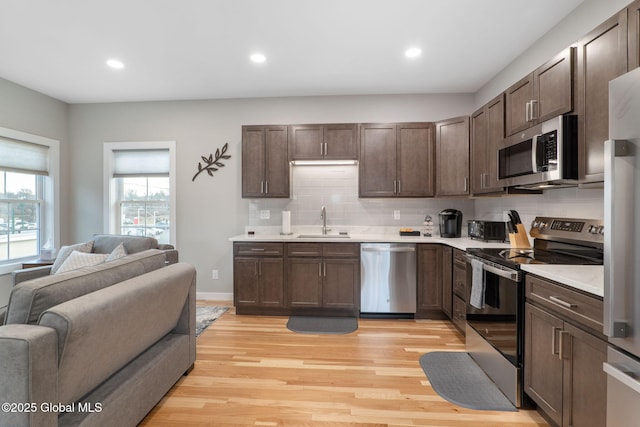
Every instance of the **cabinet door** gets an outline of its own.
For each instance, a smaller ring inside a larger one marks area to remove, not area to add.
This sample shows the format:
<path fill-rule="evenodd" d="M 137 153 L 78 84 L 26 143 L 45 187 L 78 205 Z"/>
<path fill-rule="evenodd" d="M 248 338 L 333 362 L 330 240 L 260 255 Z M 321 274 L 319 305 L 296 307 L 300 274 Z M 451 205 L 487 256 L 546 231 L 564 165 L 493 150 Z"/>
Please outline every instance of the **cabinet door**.
<path fill-rule="evenodd" d="M 323 277 L 322 260 L 317 258 L 289 258 L 287 279 L 289 294 L 289 304 L 290 308 L 318 307 L 322 307 L 322 279 Z"/>
<path fill-rule="evenodd" d="M 397 125 L 397 142 L 396 146 L 397 164 L 397 195 L 405 197 L 426 197 L 433 196 L 435 191 L 434 184 L 435 177 L 434 160 L 435 156 L 434 127 L 432 123 L 404 123 Z"/>
<path fill-rule="evenodd" d="M 443 288 L 442 284 L 443 274 L 442 249 L 440 245 L 428 244 L 420 244 L 418 247 L 418 290 L 417 301 L 418 309 L 436 311 L 441 311 L 443 307 Z"/>
<path fill-rule="evenodd" d="M 534 121 L 541 122 L 573 110 L 573 83 L 575 55 L 575 48 L 568 48 L 549 61 L 545 64 L 534 71 L 533 77 L 535 98 L 536 102 L 532 109 L 532 113 Z"/>
<path fill-rule="evenodd" d="M 260 296 L 259 301 L 261 306 L 266 307 L 284 307 L 284 264 L 282 258 L 263 258 L 260 262 L 259 266 L 260 288 Z"/>
<path fill-rule="evenodd" d="M 437 188 L 436 195 L 441 196 L 469 195 L 469 117 L 465 116 L 440 122 L 436 124 L 436 150 L 437 156 L 436 171 L 436 180 Z"/>
<path fill-rule="evenodd" d="M 486 146 L 485 169 L 486 174 L 483 183 L 483 192 L 492 193 L 503 191 L 504 187 L 500 186 L 498 182 L 498 164 L 497 160 L 498 146 L 505 136 L 505 107 L 504 94 L 500 94 L 486 105 L 487 125 L 487 141 Z"/>
<path fill-rule="evenodd" d="M 256 258 L 236 258 L 234 261 L 234 306 L 255 306 L 259 305 L 260 296 L 259 283 L 259 275 L 258 271 L 260 259 Z"/>
<path fill-rule="evenodd" d="M 627 37 L 626 10 L 603 23 L 578 42 L 578 98 L 579 112 L 578 121 L 579 153 L 580 157 L 579 172 L 581 182 L 599 182 L 604 180 L 604 141 L 608 139 L 608 89 L 609 81 L 625 72 L 627 68 Z"/>
<path fill-rule="evenodd" d="M 324 144 L 324 158 L 335 160 L 354 160 L 358 159 L 358 149 L 357 128 L 357 124 L 332 124 L 324 126 L 324 134 L 323 138 Z"/>
<path fill-rule="evenodd" d="M 487 149 L 487 120 L 486 107 L 484 107 L 473 113 L 471 117 L 470 128 L 471 158 L 471 189 L 473 194 L 483 193 L 484 182 L 487 171 L 487 162 L 489 153 Z"/>
<path fill-rule="evenodd" d="M 396 177 L 396 126 L 392 124 L 363 124 L 360 128 L 360 154 L 359 177 L 359 197 L 391 197 L 395 196 L 397 182 Z"/>
<path fill-rule="evenodd" d="M 640 66 L 640 0 L 637 0 L 628 6 L 628 61 L 628 70 L 634 69 Z"/>
<path fill-rule="evenodd" d="M 607 377 L 602 368 L 603 364 L 607 359 L 607 346 L 606 342 L 565 322 L 563 334 L 567 337 L 563 339 L 564 379 L 564 394 L 563 398 L 564 406 L 563 426 L 570 426 L 598 427 L 606 425 L 606 389 Z"/>
<path fill-rule="evenodd" d="M 442 310 L 447 317 L 452 318 L 452 253 L 452 248 L 448 246 L 443 246 L 442 249 Z"/>
<path fill-rule="evenodd" d="M 292 125 L 290 128 L 290 138 L 291 142 L 289 147 L 290 153 L 290 160 L 311 160 L 322 159 L 324 154 L 323 135 L 323 125 Z"/>
<path fill-rule="evenodd" d="M 264 127 L 260 126 L 242 126 L 242 198 L 252 198 L 263 197 L 265 176 L 265 157 L 264 134 Z"/>
<path fill-rule="evenodd" d="M 453 289 L 453 293 L 457 295 L 466 302 L 467 276 L 466 267 L 454 263 L 452 272 L 453 278 L 453 283 L 452 285 Z"/>
<path fill-rule="evenodd" d="M 322 295 L 323 307 L 339 309 L 359 309 L 360 304 L 359 295 L 359 286 L 360 282 L 359 273 L 360 265 L 358 260 L 350 259 L 325 259 L 323 263 L 323 276 Z"/>
<path fill-rule="evenodd" d="M 533 98 L 533 76 L 531 73 L 507 89 L 505 93 L 506 121 L 505 127 L 507 137 L 525 129 L 531 127 L 530 117 L 530 113 L 527 106 Z"/>
<path fill-rule="evenodd" d="M 287 126 L 266 126 L 265 131 L 265 197 L 274 198 L 284 198 L 289 197 L 289 167 L 287 147 L 288 146 L 287 137 Z"/>
<path fill-rule="evenodd" d="M 525 306 L 525 319 L 524 390 L 540 407 L 551 419 L 557 425 L 562 425 L 563 401 L 563 362 L 560 358 L 560 334 L 563 328 L 563 321 L 556 317 L 528 303 Z"/>

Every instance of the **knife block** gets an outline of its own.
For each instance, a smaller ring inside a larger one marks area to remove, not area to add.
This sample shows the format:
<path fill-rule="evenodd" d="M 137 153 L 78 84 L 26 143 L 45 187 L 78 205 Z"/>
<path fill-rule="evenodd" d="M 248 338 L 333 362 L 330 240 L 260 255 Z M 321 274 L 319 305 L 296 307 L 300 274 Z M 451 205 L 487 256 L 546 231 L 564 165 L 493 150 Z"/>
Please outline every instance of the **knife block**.
<path fill-rule="evenodd" d="M 509 237 L 510 245 L 512 249 L 530 249 L 531 245 L 529 240 L 528 235 L 523 224 L 516 224 L 517 233 L 509 233 Z"/>

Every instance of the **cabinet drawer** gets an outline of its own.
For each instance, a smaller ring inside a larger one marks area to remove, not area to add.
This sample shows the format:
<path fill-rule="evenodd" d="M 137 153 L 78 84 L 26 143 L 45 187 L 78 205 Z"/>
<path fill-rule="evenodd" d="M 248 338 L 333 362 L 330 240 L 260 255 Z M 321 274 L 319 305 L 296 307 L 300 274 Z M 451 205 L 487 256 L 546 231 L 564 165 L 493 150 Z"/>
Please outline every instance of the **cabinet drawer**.
<path fill-rule="evenodd" d="M 267 243 L 254 242 L 250 243 L 234 243 L 234 256 L 283 256 L 284 251 L 282 243 Z"/>
<path fill-rule="evenodd" d="M 286 252 L 289 257 L 321 257 L 322 253 L 322 244 L 318 243 L 290 243 L 286 245 Z"/>
<path fill-rule="evenodd" d="M 359 243 L 326 243 L 322 245 L 322 252 L 324 257 L 354 258 L 359 258 L 360 247 Z"/>
<path fill-rule="evenodd" d="M 454 260 L 454 263 L 460 266 L 465 267 L 466 263 L 466 252 L 456 249 L 453 250 L 454 254 L 453 256 Z"/>
<path fill-rule="evenodd" d="M 452 321 L 457 328 L 464 334 L 466 326 L 466 306 L 465 301 L 460 298 L 456 295 L 454 295 L 453 300 L 453 306 Z"/>
<path fill-rule="evenodd" d="M 461 267 L 460 265 L 456 263 L 453 268 L 453 292 L 460 298 L 464 301 L 466 301 L 466 279 L 467 281 L 466 266 Z"/>
<path fill-rule="evenodd" d="M 561 315 L 595 331 L 602 333 L 603 323 L 603 301 L 599 298 L 586 295 L 550 281 L 545 280 L 533 275 L 526 275 L 526 296 L 529 301 L 549 309 Z"/>

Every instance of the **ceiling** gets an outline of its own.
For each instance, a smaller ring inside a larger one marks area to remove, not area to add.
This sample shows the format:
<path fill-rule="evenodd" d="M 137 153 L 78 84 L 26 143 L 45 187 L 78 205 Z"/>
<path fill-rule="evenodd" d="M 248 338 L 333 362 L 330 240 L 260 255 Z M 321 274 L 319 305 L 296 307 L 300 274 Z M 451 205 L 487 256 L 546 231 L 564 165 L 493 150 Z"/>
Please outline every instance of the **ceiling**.
<path fill-rule="evenodd" d="M 2 0 L 0 7 L 0 77 L 70 103 L 322 95 L 437 93 L 474 93 L 584 0 L 204 0 Z M 126 65 L 122 70 L 111 69 L 104 64 L 109 58 L 117 58 Z M 414 59 L 405 58 L 404 51 L 411 47 L 421 47 L 422 55 Z M 268 60 L 261 64 L 252 63 L 248 57 L 255 52 L 262 52 Z"/>

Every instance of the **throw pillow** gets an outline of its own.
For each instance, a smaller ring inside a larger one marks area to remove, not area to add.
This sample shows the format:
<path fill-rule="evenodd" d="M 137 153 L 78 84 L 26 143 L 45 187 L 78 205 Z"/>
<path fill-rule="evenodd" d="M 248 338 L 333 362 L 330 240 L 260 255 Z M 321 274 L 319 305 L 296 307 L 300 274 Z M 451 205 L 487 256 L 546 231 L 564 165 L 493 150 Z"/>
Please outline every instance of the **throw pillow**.
<path fill-rule="evenodd" d="M 55 274 L 68 257 L 70 256 L 73 251 L 76 251 L 86 253 L 90 253 L 93 248 L 93 241 L 89 241 L 89 242 L 66 246 L 61 247 L 53 264 L 51 270 L 51 274 Z"/>
<path fill-rule="evenodd" d="M 78 269 L 78 268 L 100 264 L 104 262 L 108 256 L 108 254 L 98 254 L 81 252 L 77 251 L 73 251 L 66 259 L 60 267 L 55 274 L 59 274 L 65 272 Z"/>
<path fill-rule="evenodd" d="M 105 261 L 106 262 L 112 261 L 123 257 L 127 255 L 127 252 L 124 246 L 124 243 L 120 243 L 108 256 Z"/>

